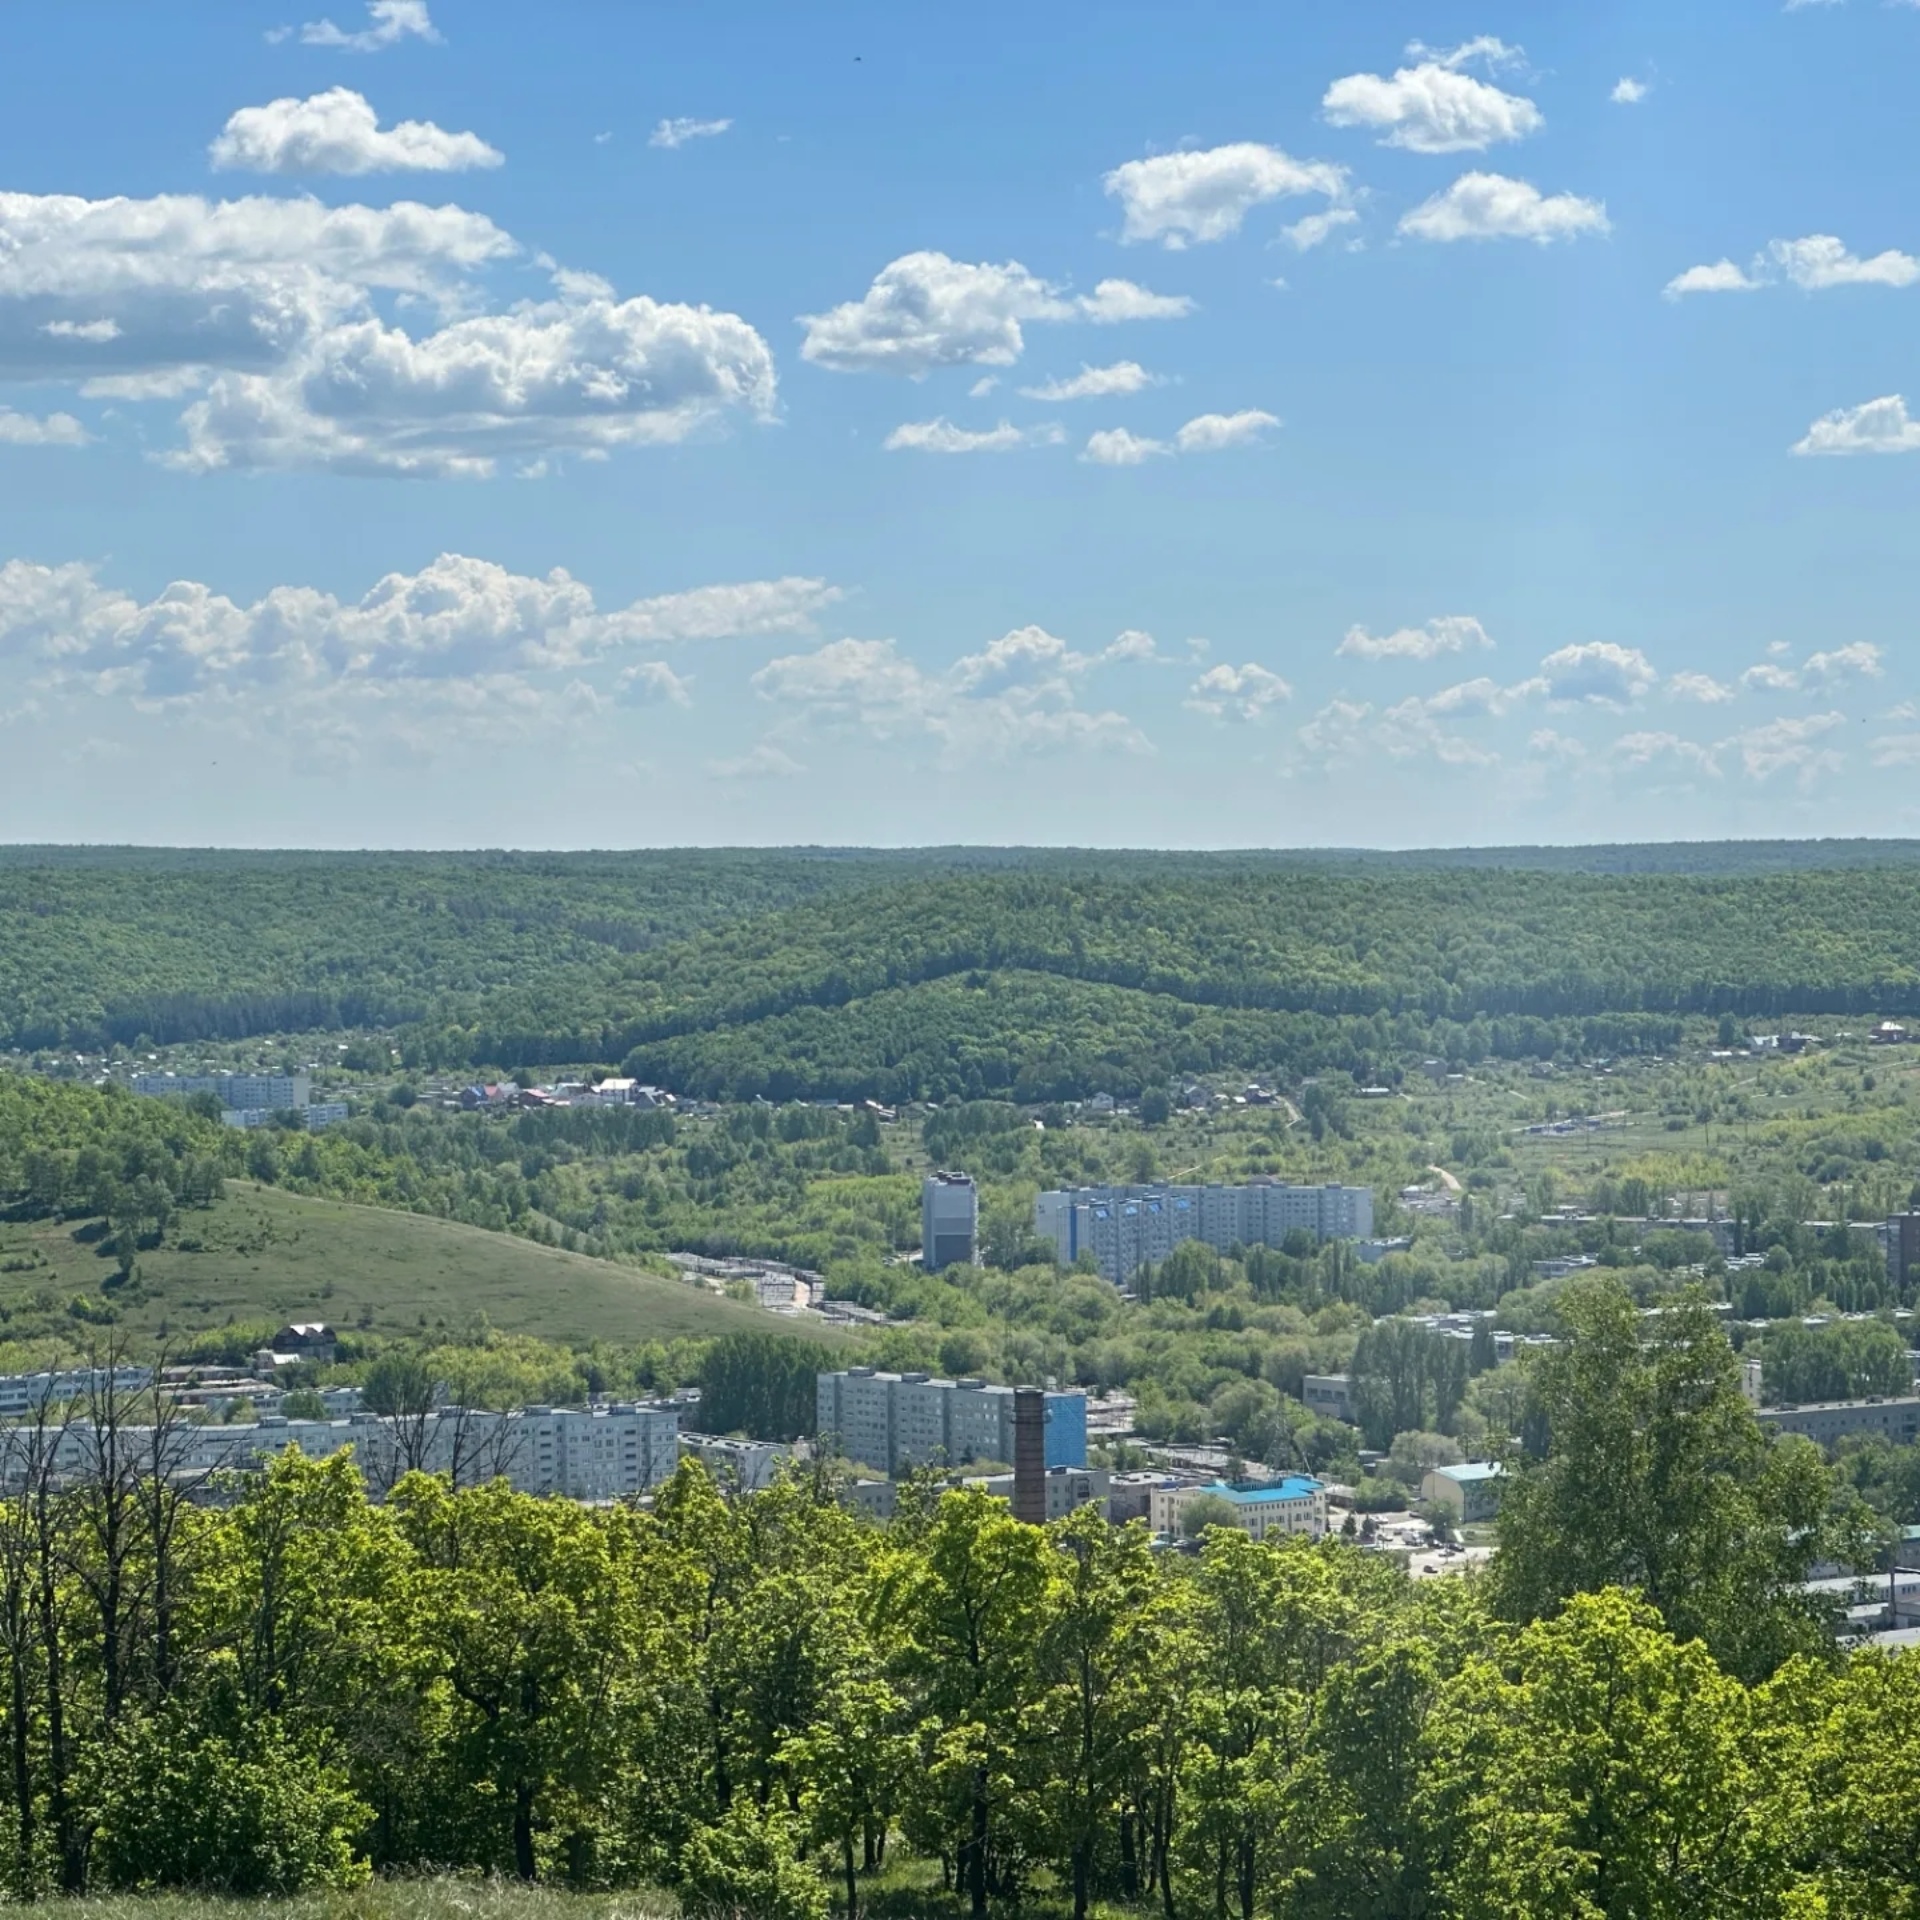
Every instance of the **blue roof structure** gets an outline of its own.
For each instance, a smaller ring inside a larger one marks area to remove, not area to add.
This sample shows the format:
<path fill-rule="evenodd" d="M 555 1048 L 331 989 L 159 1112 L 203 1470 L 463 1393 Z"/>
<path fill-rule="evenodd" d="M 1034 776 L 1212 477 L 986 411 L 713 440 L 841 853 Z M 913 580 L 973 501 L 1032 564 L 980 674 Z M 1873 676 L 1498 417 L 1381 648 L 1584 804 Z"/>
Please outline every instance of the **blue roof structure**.
<path fill-rule="evenodd" d="M 1202 1490 L 1207 1493 L 1219 1495 L 1237 1505 L 1260 1504 L 1301 1499 L 1320 1491 L 1323 1483 L 1308 1476 L 1290 1475 L 1280 1481 L 1260 1486 L 1237 1486 L 1218 1481 Z"/>

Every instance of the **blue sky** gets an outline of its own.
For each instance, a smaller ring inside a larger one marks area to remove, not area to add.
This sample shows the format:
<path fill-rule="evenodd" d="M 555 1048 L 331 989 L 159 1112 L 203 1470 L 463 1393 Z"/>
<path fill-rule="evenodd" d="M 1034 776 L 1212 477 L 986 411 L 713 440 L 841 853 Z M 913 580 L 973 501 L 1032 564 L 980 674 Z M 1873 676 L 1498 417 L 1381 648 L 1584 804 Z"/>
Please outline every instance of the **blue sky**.
<path fill-rule="evenodd" d="M 1374 844 L 1920 832 L 1920 685 L 1909 634 L 1920 451 L 1914 5 L 1021 7 L 514 5 L 475 0 L 17 9 L 0 63 L 0 836 L 324 846 L 1000 841 L 1129 845 Z"/>

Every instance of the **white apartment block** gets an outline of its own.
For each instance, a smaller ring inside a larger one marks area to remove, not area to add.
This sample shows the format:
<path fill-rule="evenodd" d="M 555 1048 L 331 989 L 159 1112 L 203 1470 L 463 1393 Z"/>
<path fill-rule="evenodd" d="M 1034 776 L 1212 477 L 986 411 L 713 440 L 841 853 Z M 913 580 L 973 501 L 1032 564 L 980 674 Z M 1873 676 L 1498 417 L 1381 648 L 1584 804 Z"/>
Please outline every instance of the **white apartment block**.
<path fill-rule="evenodd" d="M 114 1369 L 92 1368 L 0 1376 L 0 1420 L 18 1420 L 45 1406 L 81 1401 L 112 1391 L 120 1395 L 138 1394 L 151 1384 L 151 1370 L 143 1366 L 127 1366 Z"/>
<path fill-rule="evenodd" d="M 1236 1244 L 1279 1246 L 1292 1231 L 1303 1231 L 1317 1241 L 1372 1238 L 1374 1198 L 1370 1187 L 1298 1186 L 1268 1180 L 1238 1185 L 1157 1185 L 1091 1187 L 1041 1192 L 1035 1206 L 1035 1233 L 1052 1244 L 1062 1265 L 1072 1265 L 1083 1252 L 1091 1253 L 1100 1271 L 1115 1284 L 1126 1284 L 1142 1266 L 1162 1262 L 1180 1242 L 1199 1238 L 1223 1253 Z"/>
<path fill-rule="evenodd" d="M 162 1073 L 136 1075 L 132 1083 L 135 1093 L 148 1096 L 214 1094 L 226 1108 L 237 1110 L 281 1109 L 309 1105 L 312 1081 L 306 1073 L 292 1075 L 230 1074 L 184 1075 Z"/>
<path fill-rule="evenodd" d="M 678 1461 L 678 1413 L 674 1408 L 615 1402 L 586 1409 L 531 1406 L 502 1413 L 442 1407 L 419 1423 L 362 1413 L 342 1419 L 306 1420 L 263 1415 L 258 1421 L 199 1425 L 182 1421 L 160 1443 L 168 1473 L 188 1480 L 223 1472 L 257 1471 L 282 1452 L 296 1449 L 313 1458 L 327 1458 L 348 1447 L 375 1486 L 384 1486 L 410 1465 L 456 1476 L 463 1486 L 503 1477 L 518 1491 L 599 1503 L 645 1493 L 669 1477 Z M 56 1478 L 75 1479 L 97 1469 L 103 1437 L 88 1420 L 76 1420 L 46 1432 Z M 30 1428 L 0 1426 L 0 1484 L 18 1485 L 34 1442 Z M 119 1441 L 128 1459 L 150 1457 L 156 1443 L 152 1426 L 122 1427 Z"/>

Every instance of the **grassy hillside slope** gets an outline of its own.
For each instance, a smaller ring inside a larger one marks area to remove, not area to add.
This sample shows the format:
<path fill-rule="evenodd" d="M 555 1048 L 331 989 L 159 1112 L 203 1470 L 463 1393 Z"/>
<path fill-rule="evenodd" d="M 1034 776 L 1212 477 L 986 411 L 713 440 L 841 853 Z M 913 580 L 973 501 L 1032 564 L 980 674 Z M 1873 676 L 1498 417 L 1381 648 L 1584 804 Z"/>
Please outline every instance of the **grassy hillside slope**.
<path fill-rule="evenodd" d="M 119 1327 L 136 1339 L 317 1314 L 344 1328 L 363 1325 L 388 1337 L 462 1331 L 482 1312 L 496 1328 L 573 1346 L 599 1340 L 622 1344 L 749 1331 L 806 1331 L 805 1327 L 670 1279 L 444 1220 L 302 1196 L 236 1182 L 215 1208 L 185 1216 L 165 1247 L 141 1254 L 138 1292 L 102 1293 L 102 1282 L 115 1268 L 67 1222 L 0 1222 L 0 1300 L 13 1334 L 63 1322 L 71 1338 L 90 1331 L 65 1312 L 69 1299 L 115 1300 Z"/>

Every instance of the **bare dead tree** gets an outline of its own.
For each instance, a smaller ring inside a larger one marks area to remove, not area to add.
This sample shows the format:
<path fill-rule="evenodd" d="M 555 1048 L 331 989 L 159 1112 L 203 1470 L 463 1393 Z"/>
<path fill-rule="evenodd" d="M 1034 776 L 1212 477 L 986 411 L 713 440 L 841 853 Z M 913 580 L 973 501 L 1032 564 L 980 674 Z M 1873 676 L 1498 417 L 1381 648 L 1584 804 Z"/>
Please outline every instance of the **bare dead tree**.
<path fill-rule="evenodd" d="M 143 1396 L 121 1378 L 127 1354 L 116 1336 L 89 1354 L 87 1382 L 79 1401 L 84 1413 L 70 1428 L 80 1451 L 69 1495 L 74 1530 L 73 1572 L 92 1603 L 99 1627 L 105 1721 L 111 1726 L 124 1708 L 142 1622 L 144 1529 L 139 1486 L 143 1439 L 136 1426 Z"/>
<path fill-rule="evenodd" d="M 38 1793 L 31 1737 L 40 1675 L 34 1515 L 37 1501 L 54 1472 L 60 1432 L 49 1424 L 49 1404 L 43 1399 L 22 1422 L 0 1428 L 0 1645 L 7 1665 L 8 1761 L 16 1817 L 14 1877 L 15 1897 L 31 1898 L 38 1889 Z"/>
<path fill-rule="evenodd" d="M 478 1410 L 462 1407 L 441 1410 L 449 1426 L 444 1446 L 440 1449 L 453 1487 L 485 1485 L 499 1478 L 512 1479 L 526 1452 L 526 1427 L 524 1419 L 515 1419 L 503 1410 Z"/>
<path fill-rule="evenodd" d="M 73 1788 L 76 1759 L 69 1698 L 75 1672 L 68 1624 L 77 1588 L 66 1576 L 74 1551 L 73 1505 L 64 1495 L 73 1414 L 69 1405 L 55 1412 L 49 1400 L 43 1400 L 32 1423 L 43 1431 L 46 1443 L 36 1447 L 24 1494 L 31 1610 L 36 1639 L 47 1759 L 46 1802 L 57 1857 L 60 1889 L 70 1894 L 84 1891 L 90 1832 L 77 1805 Z"/>
<path fill-rule="evenodd" d="M 185 1571 L 182 1564 L 183 1517 L 190 1506 L 204 1497 L 213 1469 L 189 1470 L 194 1428 L 179 1403 L 161 1389 L 166 1359 L 164 1347 L 153 1361 L 149 1422 L 139 1432 L 136 1484 L 149 1558 L 152 1638 L 151 1685 L 155 1699 L 167 1699 L 177 1682 L 176 1645 L 177 1617 Z"/>

